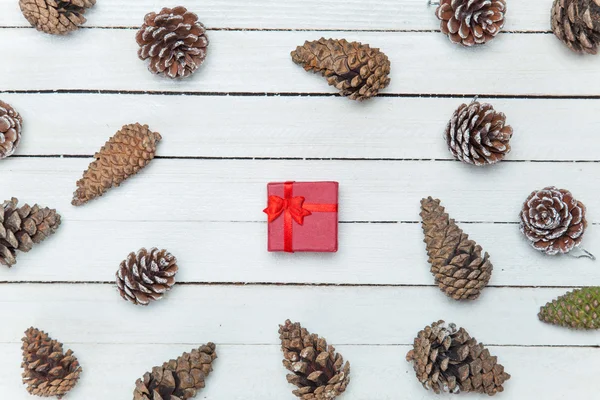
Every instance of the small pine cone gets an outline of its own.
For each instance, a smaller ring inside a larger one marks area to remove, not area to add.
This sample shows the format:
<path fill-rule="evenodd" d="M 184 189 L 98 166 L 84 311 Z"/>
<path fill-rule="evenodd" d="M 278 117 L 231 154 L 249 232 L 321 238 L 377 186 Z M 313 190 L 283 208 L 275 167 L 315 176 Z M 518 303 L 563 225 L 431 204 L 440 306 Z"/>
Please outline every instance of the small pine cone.
<path fill-rule="evenodd" d="M 365 100 L 377 95 L 379 91 L 389 85 L 390 62 L 387 56 L 377 48 L 372 48 L 367 44 L 356 42 L 349 42 L 344 39 L 339 40 L 322 38 L 317 41 L 306 41 L 303 46 L 298 46 L 296 50 L 291 52 L 292 59 L 295 63 L 303 66 L 306 71 L 320 72 L 327 80 L 329 85 L 338 88 L 342 96 L 346 96 L 353 100 Z"/>
<path fill-rule="evenodd" d="M 586 287 L 581 289 L 577 289 L 567 293 L 559 297 L 541 308 L 538 316 L 541 321 L 552 324 L 569 328 L 590 330 L 595 329 L 600 329 L 600 287 Z"/>
<path fill-rule="evenodd" d="M 123 126 L 113 137 L 111 137 L 94 157 L 95 159 L 84 173 L 82 178 L 77 183 L 77 189 L 74 193 L 72 203 L 75 207 L 82 205 L 93 199 L 102 195 L 113 186 L 119 186 L 122 182 L 142 169 L 154 158 L 158 142 L 162 139 L 160 134 L 149 130 L 148 125 L 141 125 L 137 123 Z"/>
<path fill-rule="evenodd" d="M 489 256 L 457 226 L 454 220 L 450 219 L 444 208 L 440 204 L 440 200 L 430 197 L 421 200 L 421 211 L 422 225 L 431 271 L 435 278 L 435 282 L 444 293 L 456 300 L 473 300 L 478 298 L 482 289 L 487 285 L 491 277 L 493 266 L 489 260 Z"/>
<path fill-rule="evenodd" d="M 503 27 L 505 22 L 506 4 L 505 0 L 441 0 L 439 5 L 436 10 L 436 15 L 440 21 L 441 32 L 448 36 L 451 42 L 468 46 L 483 44 L 491 40 L 500 32 Z"/>
<path fill-rule="evenodd" d="M 13 198 L 9 201 L 5 201 L 0 207 L 0 264 L 10 267 L 16 263 L 16 251 L 29 252 L 34 245 L 41 242 L 57 230 L 61 222 L 61 218 L 55 209 L 50 209 L 46 207 L 42 208 L 36 204 L 32 208 L 27 204 L 17 208 L 18 203 L 18 199 Z"/>
<path fill-rule="evenodd" d="M 509 142 L 513 133 L 512 127 L 505 124 L 506 116 L 502 113 L 496 112 L 490 104 L 481 104 L 474 100 L 468 105 L 462 104 L 454 113 L 446 128 L 445 137 L 449 149 L 456 159 L 468 164 L 479 166 L 495 164 L 505 158 L 511 149 Z"/>
<path fill-rule="evenodd" d="M 334 347 L 327 344 L 326 340 L 315 334 L 311 334 L 298 323 L 293 323 L 288 319 L 284 325 L 280 325 L 279 332 L 284 356 L 283 365 L 292 373 L 287 375 L 287 381 L 299 388 L 291 393 L 303 400 L 333 400 L 344 392 L 349 382 L 350 364 L 344 361 L 342 355 L 336 352 Z"/>
<path fill-rule="evenodd" d="M 578 53 L 596 54 L 600 43 L 600 1 L 596 0 L 555 0 L 553 4 L 551 21 L 552 29 L 555 35 L 572 50 Z"/>
<path fill-rule="evenodd" d="M 13 154 L 20 142 L 22 129 L 23 120 L 19 113 L 14 110 L 9 104 L 0 101 L 0 160 L 8 157 Z"/>
<path fill-rule="evenodd" d="M 24 371 L 22 375 L 23 383 L 27 385 L 27 390 L 30 394 L 45 397 L 56 396 L 59 400 L 76 385 L 82 370 L 77 359 L 71 350 L 64 353 L 62 344 L 50 338 L 46 333 L 32 327 L 25 332 L 25 336 L 22 340 L 23 360 L 22 367 Z"/>
<path fill-rule="evenodd" d="M 549 255 L 566 254 L 581 243 L 587 224 L 585 216 L 586 208 L 582 203 L 576 200 L 568 190 L 547 187 L 541 190 L 532 192 L 524 204 L 520 216 L 520 229 L 530 242 L 533 247 Z"/>
<path fill-rule="evenodd" d="M 19 0 L 20 7 L 23 14 L 30 24 L 38 30 L 50 34 L 62 35 L 78 29 L 80 25 L 86 22 L 84 15 L 87 9 L 95 5 L 96 0 Z"/>
<path fill-rule="evenodd" d="M 176 258 L 166 250 L 158 250 L 156 247 L 149 250 L 142 248 L 137 253 L 131 252 L 128 256 L 126 260 L 122 261 L 116 275 L 116 282 L 119 292 L 123 299 L 127 300 L 137 305 L 147 306 L 151 301 L 161 299 L 167 291 L 171 289 L 175 282 L 175 276 L 178 270 Z"/>
<path fill-rule="evenodd" d="M 184 353 L 175 360 L 171 360 L 163 364 L 162 367 L 154 367 L 151 372 L 146 372 L 143 377 L 137 380 L 133 396 L 133 400 L 186 400 L 195 396 L 199 390 L 205 387 L 205 379 L 212 370 L 212 363 L 217 357 L 215 343 L 208 343 L 188 353 Z"/>
<path fill-rule="evenodd" d="M 157 14 L 153 12 L 146 15 L 144 23 L 135 38 L 140 47 L 138 54 L 139 58 L 143 60 L 150 58 L 149 70 L 156 74 L 162 74 L 171 78 L 181 78 L 189 76 L 196 71 L 205 60 L 207 53 L 208 39 L 204 25 L 198 21 L 198 16 L 181 6 L 172 9 L 164 8 Z"/>

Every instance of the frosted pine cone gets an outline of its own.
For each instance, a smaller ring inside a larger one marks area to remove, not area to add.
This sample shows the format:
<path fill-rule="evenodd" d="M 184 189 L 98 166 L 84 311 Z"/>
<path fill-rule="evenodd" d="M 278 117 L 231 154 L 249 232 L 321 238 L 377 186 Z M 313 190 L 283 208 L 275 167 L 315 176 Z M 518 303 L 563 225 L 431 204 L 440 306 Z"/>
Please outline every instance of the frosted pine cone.
<path fill-rule="evenodd" d="M 130 253 L 126 260 L 122 261 L 116 275 L 116 283 L 120 294 L 123 298 L 137 305 L 148 305 L 151 301 L 161 299 L 166 292 L 171 289 L 175 282 L 175 276 L 178 270 L 176 259 L 172 254 L 165 250 L 160 250 L 153 248 L 149 251 L 143 248 L 136 253 Z"/>
<path fill-rule="evenodd" d="M 472 46 L 478 44 L 483 44 L 494 38 L 504 26 L 505 20 L 506 5 L 505 0 L 441 0 L 439 5 L 436 10 L 436 15 L 440 21 L 441 31 L 448 36 L 451 42 L 461 44 L 465 46 Z"/>
<path fill-rule="evenodd" d="M 13 154 L 20 142 L 22 129 L 22 117 L 8 104 L 0 101 L 0 160 L 8 157 Z"/>
<path fill-rule="evenodd" d="M 153 12 L 146 15 L 144 23 L 135 38 L 140 47 L 138 52 L 139 58 L 143 60 L 150 59 L 149 70 L 156 74 L 162 74 L 171 78 L 181 78 L 189 76 L 196 71 L 205 60 L 207 53 L 207 47 L 209 43 L 204 25 L 198 21 L 198 15 L 188 11 L 185 7 L 180 6 L 172 9 L 164 8 L 157 14 Z"/>
<path fill-rule="evenodd" d="M 600 1 L 596 0 L 555 0 L 552 9 L 552 16 L 551 23 L 554 34 L 573 51 L 580 53 L 596 54 L 600 43 Z"/>
<path fill-rule="evenodd" d="M 469 105 L 463 104 L 455 111 L 446 128 L 445 137 L 450 151 L 457 160 L 478 166 L 494 164 L 504 159 L 511 149 L 509 142 L 513 133 L 512 127 L 505 124 L 506 120 L 505 114 L 496 112 L 490 104 L 473 101 Z"/>
<path fill-rule="evenodd" d="M 78 29 L 86 20 L 84 16 L 86 9 L 90 8 L 95 4 L 96 0 L 19 0 L 20 7 L 23 14 L 30 24 L 38 30 L 50 34 L 55 34 L 62 35 Z"/>
<path fill-rule="evenodd" d="M 559 253 L 567 253 L 580 244 L 587 225 L 585 214 L 586 208 L 582 203 L 576 200 L 568 190 L 547 187 L 541 190 L 532 192 L 524 204 L 520 216 L 520 230 L 530 240 L 533 247 L 549 255 L 555 255 Z"/>
<path fill-rule="evenodd" d="M 317 41 L 306 41 L 303 46 L 298 46 L 296 50 L 291 52 L 292 59 L 295 63 L 303 66 L 306 71 L 320 72 L 322 76 L 327 78 L 328 84 L 337 88 L 342 96 L 346 96 L 353 100 L 361 101 L 377 95 L 380 90 L 388 86 L 390 82 L 389 74 L 391 66 L 388 57 L 377 48 L 372 48 L 367 44 L 363 44 L 356 42 L 349 42 L 344 39 L 339 40 L 322 38 Z"/>

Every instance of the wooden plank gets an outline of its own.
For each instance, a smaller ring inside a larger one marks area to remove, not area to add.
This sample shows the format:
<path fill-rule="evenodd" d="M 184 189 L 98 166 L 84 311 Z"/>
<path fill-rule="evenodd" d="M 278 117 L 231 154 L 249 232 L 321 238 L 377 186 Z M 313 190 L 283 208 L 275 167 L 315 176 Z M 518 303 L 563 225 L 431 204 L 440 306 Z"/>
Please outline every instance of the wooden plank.
<path fill-rule="evenodd" d="M 600 199 L 597 192 L 600 163 L 501 163 L 490 168 L 478 168 L 457 162 L 381 161 L 227 160 L 156 159 L 141 173 L 100 199 L 80 208 L 70 206 L 72 189 L 91 159 L 25 158 L 7 158 L 0 163 L 0 185 L 5 197 L 13 196 L 57 208 L 67 220 L 150 221 L 265 221 L 264 210 L 266 199 L 266 184 L 271 181 L 335 180 L 340 182 L 340 220 L 345 221 L 419 221 L 419 200 L 429 195 L 441 198 L 451 215 L 458 221 L 516 222 L 523 202 L 532 191 L 551 184 L 570 189 L 588 208 L 588 221 L 599 222 Z M 169 132 L 162 132 L 165 142 L 169 140 Z M 89 143 L 94 151 L 102 145 Z"/>
<path fill-rule="evenodd" d="M 145 222 L 83 221 L 66 220 L 56 235 L 30 252 L 19 254 L 17 265 L 11 269 L 0 268 L 0 281 L 112 281 L 118 266 L 128 253 L 143 247 L 155 246 L 168 249 L 177 257 L 180 270 L 177 277 L 178 282 L 303 283 L 317 284 L 434 285 L 433 278 L 430 273 L 420 224 L 340 224 L 340 249 L 338 254 L 276 254 L 266 252 L 266 223 Z M 573 286 L 600 285 L 596 263 L 586 260 L 576 260 L 566 257 L 549 257 L 533 250 L 519 232 L 517 225 L 475 224 L 462 224 L 465 231 L 489 252 L 495 268 L 490 284 L 516 286 Z M 600 236 L 596 225 L 586 233 L 585 246 L 598 254 L 600 247 Z M 47 260 L 61 260 L 55 263 Z"/>
<path fill-rule="evenodd" d="M 201 20 L 209 27 L 214 28 L 300 29 L 383 30 L 439 29 L 439 22 L 434 15 L 435 7 L 427 7 L 427 1 L 419 0 L 405 0 L 401 2 L 390 0 L 379 0 L 375 7 L 371 3 L 359 0 L 344 1 L 343 6 L 336 0 L 289 0 L 283 1 L 261 0 L 249 2 L 242 0 L 208 0 L 201 3 L 189 0 L 181 0 L 177 4 L 185 5 L 199 15 Z M 140 26 L 147 12 L 159 10 L 164 4 L 151 0 L 139 0 L 125 4 L 116 0 L 103 0 L 86 14 L 88 21 L 87 26 Z M 540 0 L 509 2 L 505 30 L 545 31 L 550 29 L 550 3 Z M 0 2 L 0 13 L 3 17 L 1 26 L 27 26 L 27 23 L 20 13 L 18 6 L 14 1 L 4 0 Z"/>
<path fill-rule="evenodd" d="M 448 298 L 435 287 L 316 287 L 185 285 L 174 287 L 164 299 L 144 309 L 122 300 L 112 285 L 82 284 L 3 284 L 0 293 L 0 316 L 6 329 L 0 330 L 0 342 L 14 342 L 20 339 L 23 330 L 33 324 L 52 332 L 66 343 L 195 343 L 199 340 L 211 340 L 218 343 L 239 344 L 277 344 L 277 325 L 288 318 L 302 321 L 311 329 L 318 330 L 336 344 L 411 344 L 418 330 L 435 320 L 442 318 L 467 328 L 472 335 L 489 344 L 506 345 L 598 345 L 598 335 L 593 332 L 574 333 L 566 329 L 542 323 L 537 318 L 539 307 L 566 291 L 558 288 L 487 288 L 484 294 L 475 302 L 458 302 Z"/>
<path fill-rule="evenodd" d="M 150 125 L 151 129 L 171 135 L 160 146 L 161 156 L 212 157 L 255 157 L 451 159 L 442 134 L 454 110 L 469 99 L 435 98 L 383 98 L 378 107 L 357 107 L 351 102 L 329 97 L 315 97 L 163 96 L 67 94 L 1 94 L 1 98 L 19 110 L 25 120 L 25 131 L 17 155 L 91 155 L 95 151 L 89 143 L 102 143 L 123 124 L 136 120 Z M 507 121 L 515 131 L 511 144 L 513 149 L 507 160 L 599 160 L 598 147 L 594 145 L 581 146 L 600 122 L 600 116 L 596 111 L 600 104 L 600 100 L 528 99 L 482 99 L 507 115 Z M 177 118 L 164 118 L 172 112 Z M 573 129 L 573 121 L 577 121 L 577 129 Z M 198 118 L 198 110 L 202 110 L 202 116 Z"/>
<path fill-rule="evenodd" d="M 392 63 L 392 83 L 384 93 L 435 94 L 574 95 L 596 95 L 600 90 L 600 77 L 597 73 L 600 59 L 596 57 L 583 57 L 573 54 L 552 35 L 518 34 L 504 35 L 484 48 L 474 50 L 453 46 L 444 36 L 434 32 L 391 33 L 293 32 L 251 32 L 225 31 L 211 32 L 211 50 L 206 62 L 193 78 L 176 82 L 147 73 L 145 64 L 137 58 L 137 47 L 134 30 L 85 30 L 68 38 L 55 38 L 42 35 L 31 29 L 2 29 L 0 33 L 5 52 L 11 55 L 11 63 L 0 63 L 0 87 L 4 90 L 130 90 L 277 93 L 336 93 L 321 77 L 305 72 L 291 61 L 289 52 L 307 39 L 318 38 L 323 35 L 367 42 L 387 53 Z M 357 108 L 376 108 L 382 99 L 363 104 L 353 104 Z M 40 68 L 39 60 L 52 60 Z"/>

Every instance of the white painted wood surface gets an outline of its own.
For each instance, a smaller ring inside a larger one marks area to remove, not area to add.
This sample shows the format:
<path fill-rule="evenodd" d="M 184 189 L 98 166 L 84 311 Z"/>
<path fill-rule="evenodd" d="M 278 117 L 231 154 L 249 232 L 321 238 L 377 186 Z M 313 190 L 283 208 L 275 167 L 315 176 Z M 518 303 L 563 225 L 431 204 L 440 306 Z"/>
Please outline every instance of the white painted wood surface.
<path fill-rule="evenodd" d="M 352 382 L 343 400 L 436 399 L 435 395 L 422 389 L 404 357 L 417 331 L 440 317 L 460 324 L 489 346 L 513 376 L 500 399 L 555 399 L 596 397 L 600 338 L 598 332 L 574 332 L 539 323 L 536 316 L 539 306 L 575 286 L 600 285 L 598 263 L 564 257 L 546 258 L 531 249 L 518 232 L 517 213 L 529 191 L 551 184 L 567 188 L 587 205 L 590 225 L 583 244 L 590 250 L 600 254 L 600 141 L 596 134 L 600 121 L 600 58 L 572 55 L 549 31 L 550 0 L 508 1 L 507 29 L 495 41 L 480 49 L 459 49 L 438 32 L 439 25 L 425 1 L 210 0 L 181 2 L 197 12 L 210 30 L 209 58 L 200 71 L 188 81 L 174 82 L 151 76 L 136 55 L 135 32 L 145 13 L 171 4 L 150 0 L 127 2 L 103 0 L 89 13 L 87 28 L 65 38 L 48 37 L 28 28 L 15 0 L 0 0 L 0 99 L 14 105 L 26 119 L 23 141 L 15 156 L 0 162 L 0 193 L 57 208 L 65 221 L 56 235 L 20 258 L 14 269 L 0 269 L 0 391 L 3 399 L 30 399 L 20 381 L 20 337 L 31 324 L 45 330 L 77 353 L 85 372 L 69 399 L 130 399 L 135 380 L 149 368 L 207 341 L 217 342 L 219 358 L 200 398 L 215 400 L 276 400 L 292 398 L 278 348 L 277 325 L 290 317 L 328 338 L 352 364 Z M 263 208 L 267 181 L 288 180 L 338 180 L 340 184 L 340 251 L 336 254 L 267 254 Z M 467 233 L 490 253 L 495 267 L 490 285 L 475 303 L 449 301 L 432 283 L 419 224 L 419 200 L 426 195 L 438 196 Z M 321 36 L 344 37 L 380 47 L 392 60 L 392 84 L 379 98 L 360 104 L 336 97 L 321 77 L 305 73 L 290 61 L 289 52 L 298 44 Z M 163 134 L 156 160 L 138 176 L 81 209 L 69 205 L 75 183 L 95 152 L 120 126 L 138 120 Z M 506 115 L 515 132 L 508 160 L 492 168 L 478 169 L 452 161 L 441 135 L 453 109 L 476 93 Z M 122 301 L 112 284 L 117 266 L 127 253 L 143 246 L 162 246 L 175 253 L 180 263 L 179 283 L 164 300 L 142 310 Z"/>

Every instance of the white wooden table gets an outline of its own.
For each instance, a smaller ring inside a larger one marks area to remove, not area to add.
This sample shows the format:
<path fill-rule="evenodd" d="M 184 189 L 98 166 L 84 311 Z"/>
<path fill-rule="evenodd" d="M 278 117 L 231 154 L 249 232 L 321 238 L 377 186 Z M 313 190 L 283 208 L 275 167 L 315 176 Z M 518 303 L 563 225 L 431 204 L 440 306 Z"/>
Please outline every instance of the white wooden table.
<path fill-rule="evenodd" d="M 289 318 L 326 337 L 352 364 L 352 380 L 344 400 L 433 399 L 437 396 L 421 388 L 404 356 L 418 331 L 436 319 L 452 320 L 490 347 L 512 376 L 501 399 L 580 399 L 596 397 L 600 366 L 599 333 L 574 332 L 538 322 L 538 307 L 573 287 L 600 284 L 600 264 L 566 257 L 548 258 L 531 249 L 518 232 L 517 215 L 529 192 L 551 184 L 569 189 L 587 205 L 590 225 L 583 245 L 600 254 L 600 138 L 600 57 L 574 55 L 549 32 L 551 0 L 509 0 L 506 30 L 484 48 L 464 49 L 453 45 L 438 30 L 438 21 L 423 0 L 223 0 L 183 1 L 209 28 L 209 57 L 195 77 L 178 83 L 151 75 L 136 55 L 135 30 L 147 13 L 178 2 L 101 0 L 88 15 L 87 27 L 65 38 L 49 37 L 28 27 L 15 0 L 0 0 L 0 99 L 12 104 L 25 118 L 22 146 L 13 157 L 0 162 L 0 191 L 3 197 L 55 207 L 64 217 L 60 231 L 30 253 L 19 255 L 16 267 L 0 269 L 0 391 L 2 399 L 30 399 L 20 379 L 20 340 L 25 329 L 34 324 L 74 350 L 85 371 L 68 399 L 131 399 L 135 380 L 151 367 L 205 342 L 216 341 L 219 357 L 200 400 L 292 399 L 279 351 L 278 324 Z M 336 180 L 340 182 L 340 249 L 338 254 L 269 254 L 266 250 L 265 196 L 267 182 L 285 180 Z M 446 298 L 432 283 L 419 224 L 419 199 L 429 195 L 441 198 L 453 218 L 490 253 L 495 267 L 490 285 L 476 302 L 458 303 Z M 391 85 L 382 96 L 361 104 L 337 97 L 322 78 L 305 72 L 291 62 L 289 53 L 296 45 L 322 36 L 362 41 L 382 49 L 392 61 Z M 76 181 L 101 145 L 124 124 L 140 121 L 163 135 L 157 158 L 146 170 L 106 196 L 79 209 L 69 205 Z M 505 113 L 515 132 L 508 161 L 481 170 L 452 161 L 441 134 L 455 107 L 476 94 Z M 119 298 L 113 283 L 118 264 L 130 252 L 145 246 L 165 247 L 179 259 L 178 284 L 165 299 L 146 308 L 135 307 Z"/>

